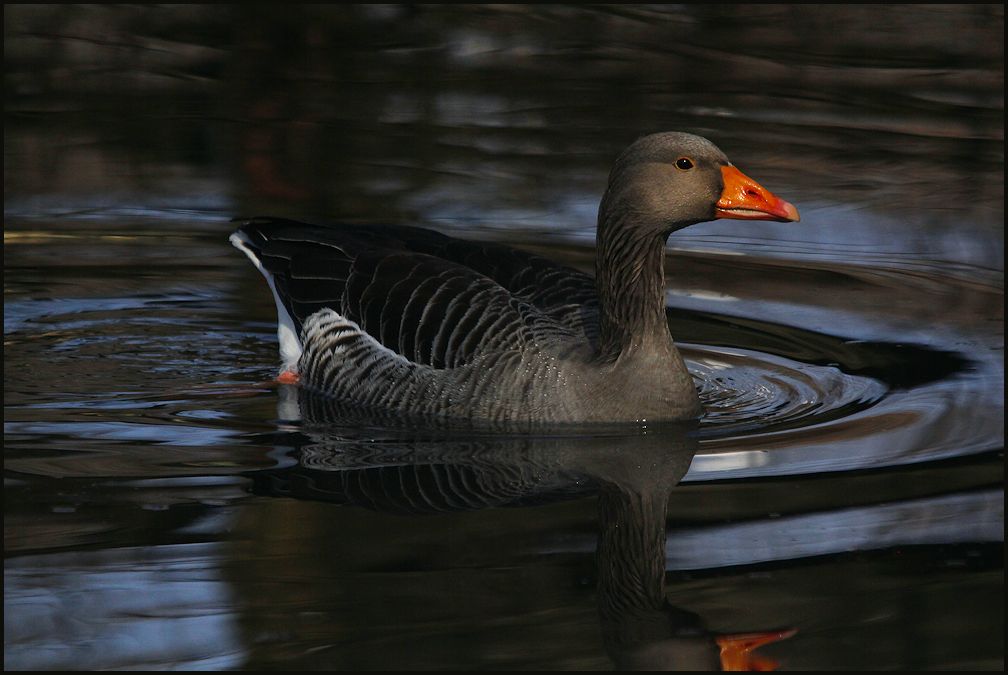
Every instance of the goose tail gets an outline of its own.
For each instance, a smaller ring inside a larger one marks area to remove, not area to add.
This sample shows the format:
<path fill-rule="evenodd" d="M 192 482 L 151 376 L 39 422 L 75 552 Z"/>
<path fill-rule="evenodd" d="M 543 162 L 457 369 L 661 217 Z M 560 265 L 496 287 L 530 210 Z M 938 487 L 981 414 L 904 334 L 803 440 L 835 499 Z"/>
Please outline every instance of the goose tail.
<path fill-rule="evenodd" d="M 280 381 L 287 381 L 296 380 L 298 373 L 298 364 L 303 352 L 303 345 L 298 333 L 295 322 L 277 290 L 273 275 L 262 263 L 260 249 L 244 231 L 238 230 L 231 235 L 229 239 L 234 246 L 245 254 L 265 278 L 273 295 L 277 309 L 278 321 L 277 332 L 281 362 L 281 369 L 279 375 Z"/>

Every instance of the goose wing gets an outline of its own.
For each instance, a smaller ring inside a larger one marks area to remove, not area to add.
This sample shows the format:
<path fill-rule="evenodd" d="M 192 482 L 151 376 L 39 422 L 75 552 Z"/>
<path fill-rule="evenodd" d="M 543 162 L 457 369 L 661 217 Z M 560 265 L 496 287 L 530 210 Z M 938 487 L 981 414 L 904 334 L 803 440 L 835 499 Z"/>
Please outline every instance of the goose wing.
<path fill-rule="evenodd" d="M 235 244 L 249 255 L 269 280 L 278 304 L 289 316 L 297 335 L 308 317 L 326 307 L 354 322 L 378 342 L 415 363 L 439 368 L 460 366 L 479 353 L 523 349 L 528 343 L 570 334 L 571 329 L 480 270 L 466 265 L 466 253 L 453 244 L 458 241 L 432 231 L 402 227 L 378 228 L 317 226 L 288 220 L 260 218 L 244 221 L 235 234 Z M 489 251 L 477 254 L 470 251 L 467 259 L 481 261 L 485 269 L 494 269 Z M 498 265 L 504 276 L 517 277 L 513 261 L 510 267 Z"/>
<path fill-rule="evenodd" d="M 405 247 L 462 265 L 494 281 L 514 296 L 532 305 L 578 335 L 583 335 L 593 343 L 597 337 L 597 297 L 594 278 L 574 268 L 560 265 L 547 258 L 497 243 L 462 240 L 430 230 L 405 226 L 389 226 L 381 228 L 385 234 L 397 237 Z"/>
<path fill-rule="evenodd" d="M 383 226 L 378 236 L 393 236 L 406 248 L 460 264 L 493 280 L 514 295 L 548 313 L 571 306 L 597 303 L 594 278 L 574 268 L 560 265 L 546 258 L 502 244 L 461 240 L 427 229 L 404 226 Z"/>

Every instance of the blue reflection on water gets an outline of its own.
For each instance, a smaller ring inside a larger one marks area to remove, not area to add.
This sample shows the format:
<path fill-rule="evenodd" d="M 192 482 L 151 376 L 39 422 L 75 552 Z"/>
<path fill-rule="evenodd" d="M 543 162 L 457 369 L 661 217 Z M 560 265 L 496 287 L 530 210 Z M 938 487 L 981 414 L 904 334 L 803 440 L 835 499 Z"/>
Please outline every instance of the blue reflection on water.
<path fill-rule="evenodd" d="M 232 591 L 216 570 L 224 553 L 218 543 L 111 549 L 19 557 L 5 561 L 4 580 L 4 665 L 6 669 L 80 670 L 126 668 L 211 670 L 240 667 L 245 652 L 236 623 L 238 616 Z"/>

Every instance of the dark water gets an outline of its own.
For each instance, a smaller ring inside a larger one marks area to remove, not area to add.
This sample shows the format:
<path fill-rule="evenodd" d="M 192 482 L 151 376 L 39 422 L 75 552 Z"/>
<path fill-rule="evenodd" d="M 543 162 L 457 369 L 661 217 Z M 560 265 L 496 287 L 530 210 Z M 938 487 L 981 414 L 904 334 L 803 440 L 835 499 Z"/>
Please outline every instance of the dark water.
<path fill-rule="evenodd" d="M 1003 669 L 1004 228 L 1002 5 L 775 6 L 286 6 L 247 11 L 225 6 L 5 6 L 5 12 L 4 283 L 5 668 L 12 669 L 124 668 L 571 669 L 717 667 L 716 635 L 796 629 L 795 635 L 759 649 L 783 669 Z M 462 236 L 509 242 L 591 270 L 595 211 L 614 155 L 643 132 L 681 129 L 710 137 L 746 172 L 802 210 L 798 225 L 717 221 L 674 234 L 667 263 L 669 319 L 708 410 L 696 428 L 573 429 L 530 436 L 409 428 L 386 421 L 349 418 L 292 388 L 271 384 L 277 364 L 273 305 L 263 280 L 227 242 L 233 215 L 265 214 L 424 225 Z"/>

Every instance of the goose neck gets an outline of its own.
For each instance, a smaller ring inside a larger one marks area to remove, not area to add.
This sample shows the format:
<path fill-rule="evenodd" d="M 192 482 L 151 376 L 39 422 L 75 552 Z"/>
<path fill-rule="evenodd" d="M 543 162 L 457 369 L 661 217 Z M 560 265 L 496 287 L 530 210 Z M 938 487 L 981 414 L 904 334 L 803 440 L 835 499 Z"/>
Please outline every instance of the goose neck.
<path fill-rule="evenodd" d="M 668 330 L 665 308 L 664 250 L 668 234 L 657 228 L 639 227 L 625 218 L 608 218 L 600 224 L 596 265 L 596 281 L 600 307 L 600 333 L 599 356 L 613 361 L 624 353 L 645 349 L 666 349 L 673 343 Z"/>

